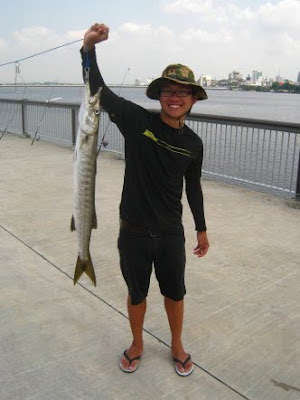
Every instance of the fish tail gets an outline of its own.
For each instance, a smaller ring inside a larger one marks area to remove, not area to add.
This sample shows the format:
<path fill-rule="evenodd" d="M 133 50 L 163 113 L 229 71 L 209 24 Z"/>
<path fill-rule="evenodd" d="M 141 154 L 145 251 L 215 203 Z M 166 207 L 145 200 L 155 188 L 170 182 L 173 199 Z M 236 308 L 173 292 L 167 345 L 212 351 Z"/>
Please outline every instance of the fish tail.
<path fill-rule="evenodd" d="M 90 255 L 87 260 L 82 260 L 78 255 L 73 281 L 74 285 L 75 285 L 83 273 L 84 272 L 86 273 L 96 287 L 96 278 L 94 269 L 92 261 Z"/>
<path fill-rule="evenodd" d="M 92 261 L 90 257 L 89 258 L 86 265 L 85 272 L 91 280 L 95 287 L 96 287 L 97 283 L 96 282 L 96 278 L 94 269 Z"/>

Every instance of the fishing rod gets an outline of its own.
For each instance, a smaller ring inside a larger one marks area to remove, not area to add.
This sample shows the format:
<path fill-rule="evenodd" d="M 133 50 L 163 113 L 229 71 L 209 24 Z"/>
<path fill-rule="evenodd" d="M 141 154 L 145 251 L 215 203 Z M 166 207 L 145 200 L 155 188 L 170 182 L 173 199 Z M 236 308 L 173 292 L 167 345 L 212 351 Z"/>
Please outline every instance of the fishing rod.
<path fill-rule="evenodd" d="M 23 82 L 25 86 L 23 97 L 27 88 L 27 86 L 25 82 L 20 73 L 20 62 L 41 55 L 58 49 L 79 42 L 83 40 L 82 38 L 77 40 L 60 45 L 53 48 L 49 49 L 43 51 L 17 60 L 4 63 L 0 64 L 0 67 L 12 64 L 15 64 L 15 90 L 16 92 L 17 84 L 17 77 L 20 76 L 20 77 Z M 35 134 L 31 143 L 32 146 L 34 142 L 34 141 L 40 139 L 37 139 L 37 137 L 38 131 L 44 118 L 46 111 L 47 104 L 48 102 L 57 100 L 62 98 L 57 98 L 53 99 L 47 99 L 45 107 L 42 116 L 38 124 Z M 4 135 L 7 131 L 9 125 L 12 121 L 16 112 L 11 116 L 11 117 L 6 127 L 2 133 L 0 140 L 1 140 Z"/>
<path fill-rule="evenodd" d="M 15 94 L 17 90 L 17 84 L 18 76 L 19 76 L 24 85 L 24 89 L 22 95 L 23 99 L 27 89 L 27 86 L 20 72 L 20 63 L 21 62 L 17 61 L 15 63 Z M 7 133 L 9 125 L 13 120 L 17 112 L 17 110 L 15 110 L 11 115 L 7 124 L 1 135 L 0 140 L 1 140 L 6 133 Z"/>
<path fill-rule="evenodd" d="M 38 136 L 38 133 L 45 116 L 47 107 L 50 102 L 53 102 L 62 99 L 62 97 L 58 97 L 50 99 L 51 96 L 54 88 L 52 86 L 50 94 L 47 100 L 46 100 L 42 115 L 38 123 L 35 134 L 34 135 L 31 144 L 32 146 L 36 140 L 37 142 L 40 138 L 40 136 Z"/>
<path fill-rule="evenodd" d="M 107 133 L 109 124 L 110 124 L 110 121 L 108 121 L 105 128 L 104 133 L 100 142 L 100 143 L 97 154 L 98 157 L 101 151 L 103 145 L 105 149 L 109 143 L 103 140 L 105 139 Z M 129 66 L 126 71 L 122 82 L 120 86 L 119 90 L 117 94 L 119 96 L 121 92 L 123 86 L 127 76 L 130 70 Z"/>
<path fill-rule="evenodd" d="M 12 121 L 14 117 L 15 113 L 14 112 L 11 116 L 11 117 L 8 122 L 6 126 L 1 135 L 0 140 L 1 140 L 6 133 L 10 124 Z"/>
<path fill-rule="evenodd" d="M 55 87 L 52 87 L 44 108 L 42 115 L 39 121 L 37 126 L 36 131 L 32 140 L 31 145 L 33 145 L 35 141 L 41 139 L 38 135 L 39 130 L 45 116 L 48 103 L 62 99 L 61 97 L 51 98 L 54 88 Z M 25 86 L 24 89 L 22 96 L 24 98 L 25 93 L 27 89 L 27 87 L 26 83 L 22 77 L 20 73 L 20 62 L 17 62 L 16 65 L 15 86 L 15 91 L 16 89 L 17 82 L 17 78 L 19 75 L 21 79 Z M 0 141 L 3 137 L 3 136 L 7 133 L 9 125 L 13 120 L 16 114 L 17 110 L 16 111 L 12 113 L 8 122 L 0 137 Z"/>

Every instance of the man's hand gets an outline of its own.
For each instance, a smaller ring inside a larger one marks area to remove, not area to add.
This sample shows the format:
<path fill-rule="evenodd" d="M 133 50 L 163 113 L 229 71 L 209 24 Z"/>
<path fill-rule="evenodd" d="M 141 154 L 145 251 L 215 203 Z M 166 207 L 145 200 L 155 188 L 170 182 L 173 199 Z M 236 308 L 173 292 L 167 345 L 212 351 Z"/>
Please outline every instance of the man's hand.
<path fill-rule="evenodd" d="M 84 46 L 84 51 L 88 51 L 92 49 L 95 45 L 97 43 L 104 41 L 108 39 L 109 28 L 105 25 L 96 23 L 90 27 L 86 32 L 84 36 L 84 41 L 83 48 Z"/>
<path fill-rule="evenodd" d="M 209 248 L 209 242 L 207 236 L 206 231 L 202 231 L 204 232 L 197 232 L 197 240 L 198 244 L 197 246 L 194 250 L 194 254 L 199 257 L 204 257 L 207 252 Z"/>

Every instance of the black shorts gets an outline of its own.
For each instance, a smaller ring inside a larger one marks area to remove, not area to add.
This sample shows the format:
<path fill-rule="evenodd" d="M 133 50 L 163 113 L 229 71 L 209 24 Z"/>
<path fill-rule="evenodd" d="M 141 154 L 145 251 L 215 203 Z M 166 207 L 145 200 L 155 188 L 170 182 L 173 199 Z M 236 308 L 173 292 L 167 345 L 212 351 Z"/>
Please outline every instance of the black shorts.
<path fill-rule="evenodd" d="M 184 275 L 186 258 L 185 255 L 185 240 L 184 233 L 170 234 L 152 232 L 140 227 L 130 225 L 126 222 L 121 221 L 120 232 L 118 240 L 118 246 L 120 257 L 120 265 L 122 273 L 128 287 L 128 291 L 131 298 L 131 304 L 136 305 L 142 302 L 147 296 L 149 287 L 152 270 L 152 266 L 154 265 L 156 277 L 158 281 L 160 289 L 162 295 L 176 301 L 182 300 L 186 292 L 185 288 Z"/>

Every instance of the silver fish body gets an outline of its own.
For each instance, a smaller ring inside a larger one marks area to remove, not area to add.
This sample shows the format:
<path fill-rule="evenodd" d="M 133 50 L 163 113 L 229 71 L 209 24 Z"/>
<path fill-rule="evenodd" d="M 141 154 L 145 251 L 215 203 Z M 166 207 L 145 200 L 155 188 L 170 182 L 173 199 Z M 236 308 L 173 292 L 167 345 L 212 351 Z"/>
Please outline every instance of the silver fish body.
<path fill-rule="evenodd" d="M 74 286 L 84 271 L 96 287 L 96 277 L 90 253 L 90 248 L 91 230 L 97 228 L 97 220 L 95 204 L 95 192 L 97 161 L 97 153 L 98 133 L 100 113 L 100 97 L 101 87 L 93 97 L 90 93 L 89 82 L 87 78 L 85 85 L 85 90 L 84 97 L 81 104 L 79 114 L 79 126 L 74 153 L 73 174 L 74 207 L 71 222 L 71 231 L 76 230 L 78 242 L 78 256 L 73 280 Z"/>

